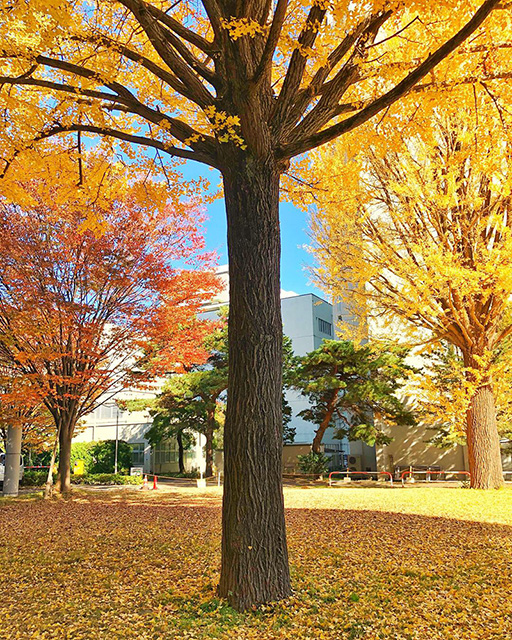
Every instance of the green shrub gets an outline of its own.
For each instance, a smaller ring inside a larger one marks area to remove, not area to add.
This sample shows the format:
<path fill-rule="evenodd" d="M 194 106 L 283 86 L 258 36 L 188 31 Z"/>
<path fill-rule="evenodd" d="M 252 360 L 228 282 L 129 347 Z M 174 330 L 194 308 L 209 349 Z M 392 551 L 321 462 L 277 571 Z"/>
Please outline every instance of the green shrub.
<path fill-rule="evenodd" d="M 76 460 L 84 460 L 85 472 L 91 473 L 95 462 L 92 452 L 93 448 L 99 443 L 95 442 L 79 442 L 77 443 L 73 443 L 71 447 L 71 471 L 73 471 L 74 464 Z"/>
<path fill-rule="evenodd" d="M 322 454 L 312 451 L 305 455 L 298 455 L 299 468 L 302 473 L 310 475 L 321 475 L 327 472 L 329 459 Z"/>
<path fill-rule="evenodd" d="M 87 485 L 141 485 L 143 482 L 143 476 L 133 476 L 117 474 L 103 473 L 98 473 L 96 474 L 87 474 L 80 476 L 72 476 L 70 481 L 74 484 Z"/>
<path fill-rule="evenodd" d="M 88 470 L 86 467 L 86 471 L 91 474 L 111 474 L 114 472 L 116 440 L 105 440 L 94 443 L 90 451 L 93 460 L 93 464 Z M 118 443 L 118 470 L 128 472 L 132 464 L 132 451 L 130 446 L 124 441 L 120 440 Z"/>
<path fill-rule="evenodd" d="M 22 487 L 23 486 L 44 486 L 46 483 L 48 475 L 48 470 L 26 470 L 20 483 Z M 54 484 L 56 481 L 57 476 L 54 472 L 53 477 Z"/>
<path fill-rule="evenodd" d="M 191 471 L 189 472 L 182 473 L 178 472 L 167 472 L 159 474 L 158 473 L 158 477 L 182 478 L 195 479 L 196 479 L 200 477 L 200 475 L 198 471 Z"/>

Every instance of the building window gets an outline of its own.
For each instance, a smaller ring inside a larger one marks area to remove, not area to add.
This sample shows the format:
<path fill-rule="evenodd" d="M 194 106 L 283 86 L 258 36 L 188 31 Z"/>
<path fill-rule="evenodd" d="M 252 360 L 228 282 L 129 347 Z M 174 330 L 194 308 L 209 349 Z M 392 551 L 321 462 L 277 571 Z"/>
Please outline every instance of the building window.
<path fill-rule="evenodd" d="M 164 464 L 168 463 L 177 462 L 178 458 L 177 443 L 174 441 L 167 441 L 161 443 L 154 448 L 154 460 L 155 464 Z"/>
<path fill-rule="evenodd" d="M 132 450 L 132 466 L 144 466 L 144 451 L 145 447 L 144 443 L 135 443 L 130 445 Z"/>
<path fill-rule="evenodd" d="M 320 318 L 318 318 L 318 323 L 319 331 L 327 335 L 332 336 L 332 324 Z"/>
<path fill-rule="evenodd" d="M 120 410 L 116 404 L 105 404 L 96 408 L 95 413 L 95 417 L 99 420 L 104 420 L 115 421 L 117 416 L 121 417 L 124 412 Z"/>

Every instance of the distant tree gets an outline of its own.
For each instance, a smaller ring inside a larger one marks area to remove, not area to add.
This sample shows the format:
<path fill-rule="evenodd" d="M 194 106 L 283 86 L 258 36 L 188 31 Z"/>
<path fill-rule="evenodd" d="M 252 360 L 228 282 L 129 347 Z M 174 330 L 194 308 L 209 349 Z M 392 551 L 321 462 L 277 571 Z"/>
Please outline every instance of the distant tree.
<path fill-rule="evenodd" d="M 225 391 L 227 382 L 219 371 L 212 369 L 211 370 L 191 372 L 171 379 L 157 400 L 157 409 L 161 421 L 165 415 L 168 422 L 167 435 L 174 433 L 178 437 L 184 430 L 193 431 L 204 434 L 206 439 L 205 450 L 206 463 L 205 474 L 208 478 L 213 475 L 213 455 L 214 435 L 219 426 L 218 417 L 220 409 L 219 395 Z"/>
<path fill-rule="evenodd" d="M 197 319 L 197 310 L 218 287 L 213 274 L 175 269 L 174 262 L 185 259 L 199 267 L 209 265 L 209 257 L 202 253 L 204 244 L 199 232 L 202 218 L 196 211 L 180 204 L 171 207 L 162 197 L 164 186 L 155 184 L 126 184 L 118 171 L 104 167 L 104 183 L 115 182 L 115 195 L 102 197 L 102 191 L 89 192 L 86 186 L 71 193 L 64 183 L 31 181 L 17 185 L 25 194 L 24 208 L 4 199 L 0 200 L 0 361 L 29 383 L 53 418 L 59 438 L 59 478 L 61 491 L 70 491 L 70 444 L 78 420 L 123 388 L 143 384 L 153 373 L 145 364 L 153 350 L 158 349 L 158 368 L 182 369 L 190 356 L 196 361 L 206 356 L 200 347 L 208 324 Z M 64 158 L 62 172 L 68 169 Z"/>
<path fill-rule="evenodd" d="M 341 295 L 351 304 L 382 323 L 400 322 L 404 332 L 415 333 L 414 340 L 447 341 L 462 353 L 469 402 L 464 409 L 471 487 L 483 489 L 499 488 L 503 481 L 494 387 L 501 374 L 495 358 L 502 344 L 512 333 L 512 317 L 506 318 L 512 287 L 511 185 L 512 169 L 508 122 L 496 115 L 497 104 L 484 92 L 486 100 L 475 94 L 473 107 L 453 102 L 441 113 L 423 115 L 422 126 L 407 134 L 392 149 L 372 145 L 349 204 L 342 193 L 339 198 L 332 194 L 315 227 L 320 276 L 332 295 Z"/>
<path fill-rule="evenodd" d="M 113 473 L 115 469 L 115 461 L 116 441 L 111 439 L 94 443 L 90 451 L 93 462 L 90 469 L 90 473 Z M 127 473 L 131 467 L 132 455 L 132 451 L 130 445 L 126 442 L 118 439 L 117 446 L 118 451 L 117 456 L 118 468 L 120 473 Z"/>
<path fill-rule="evenodd" d="M 286 398 L 285 394 L 283 393 L 282 403 L 283 403 L 282 411 L 283 415 L 283 444 L 291 444 L 294 442 L 296 434 L 296 428 L 292 427 L 289 423 L 291 422 L 293 416 L 291 407 Z"/>
<path fill-rule="evenodd" d="M 136 400 L 127 402 L 126 406 L 131 410 L 149 409 L 153 419 L 153 425 L 147 435 L 151 442 L 158 443 L 164 438 L 175 437 L 178 441 L 178 447 L 180 454 L 180 472 L 184 472 L 183 449 L 181 442 L 185 433 L 196 432 L 204 434 L 206 439 L 205 450 L 206 466 L 205 473 L 208 478 L 213 474 L 213 456 L 215 436 L 221 426 L 220 418 L 223 416 L 224 402 L 228 384 L 228 336 L 227 325 L 228 309 L 221 309 L 219 323 L 205 339 L 204 346 L 209 354 L 205 364 L 192 366 L 190 371 L 171 378 L 162 392 L 155 400 Z M 283 384 L 285 388 L 291 385 L 295 360 L 291 341 L 287 336 L 283 336 Z M 292 443 L 295 436 L 295 429 L 288 426 L 292 418 L 291 406 L 287 403 L 283 389 L 283 443 Z"/>
<path fill-rule="evenodd" d="M 176 439 L 178 448 L 178 457 L 179 473 L 185 473 L 184 452 L 190 448 L 194 442 L 194 438 L 193 431 L 196 425 L 196 420 L 197 416 L 190 409 L 190 405 L 183 405 L 180 410 L 176 407 L 175 411 L 168 413 L 160 408 L 155 408 L 149 411 L 153 419 L 152 427 L 146 432 L 145 436 L 153 448 L 158 445 L 164 440 L 174 438 Z"/>
<path fill-rule="evenodd" d="M 321 453 L 321 443 L 327 428 L 334 427 L 337 438 L 347 437 L 351 440 L 362 440 L 370 445 L 390 442 L 390 438 L 386 436 L 380 425 L 387 424 L 415 425 L 415 418 L 396 395 L 413 369 L 404 363 L 408 349 L 391 344 L 380 346 L 367 344 L 357 348 L 351 341 L 326 340 L 319 348 L 301 358 L 295 372 L 294 387 L 309 399 L 310 406 L 299 414 L 306 420 L 318 425 L 312 445 L 313 454 Z"/>

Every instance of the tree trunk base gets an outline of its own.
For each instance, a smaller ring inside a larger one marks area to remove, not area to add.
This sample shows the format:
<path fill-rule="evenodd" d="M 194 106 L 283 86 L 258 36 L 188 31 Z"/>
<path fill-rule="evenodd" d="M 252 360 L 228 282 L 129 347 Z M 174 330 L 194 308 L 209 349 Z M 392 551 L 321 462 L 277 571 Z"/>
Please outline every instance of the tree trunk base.
<path fill-rule="evenodd" d="M 471 478 L 471 488 L 487 490 L 492 489 L 498 489 L 504 486 L 499 436 L 496 421 L 496 412 L 494 398 L 491 386 L 487 385 L 478 388 L 472 400 L 471 407 L 468 417 L 468 427 L 467 431 L 468 453 Z"/>

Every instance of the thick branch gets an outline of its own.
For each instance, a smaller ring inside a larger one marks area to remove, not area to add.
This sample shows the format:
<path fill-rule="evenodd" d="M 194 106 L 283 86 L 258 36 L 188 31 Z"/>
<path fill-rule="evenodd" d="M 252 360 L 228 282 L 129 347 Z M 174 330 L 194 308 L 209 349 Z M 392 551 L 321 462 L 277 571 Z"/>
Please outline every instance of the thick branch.
<path fill-rule="evenodd" d="M 145 4 L 140 0 L 117 0 L 131 11 L 135 18 L 141 26 L 155 50 L 161 58 L 177 76 L 186 88 L 187 95 L 183 94 L 202 108 L 212 104 L 215 99 L 206 88 L 190 66 L 183 60 L 169 43 L 164 31 L 162 27 L 147 8 Z"/>
<path fill-rule="evenodd" d="M 187 28 L 181 23 L 173 18 L 168 14 L 149 3 L 143 3 L 148 12 L 161 23 L 167 27 L 179 36 L 205 53 L 210 54 L 214 48 L 214 44 L 193 31 Z"/>
<path fill-rule="evenodd" d="M 63 83 L 59 83 L 33 78 L 19 78 L 0 77 L 0 84 L 23 85 L 28 85 L 51 89 L 77 96 L 83 96 L 108 101 L 121 106 L 119 110 L 139 116 L 155 125 L 161 126 L 164 122 L 170 126 L 169 133 L 199 153 L 205 153 L 214 156 L 216 141 L 210 136 L 201 134 L 186 123 L 178 119 L 169 116 L 147 106 L 137 100 L 133 94 L 129 93 L 130 98 L 99 91 L 86 89 Z"/>
<path fill-rule="evenodd" d="M 195 56 L 179 38 L 170 31 L 164 31 L 165 37 L 188 65 L 208 82 L 216 88 L 219 88 L 221 81 L 215 72 Z"/>
<path fill-rule="evenodd" d="M 460 31 L 447 41 L 432 54 L 414 71 L 407 76 L 391 90 L 386 93 L 356 114 L 324 130 L 309 137 L 300 139 L 285 146 L 278 155 L 283 159 L 288 159 L 326 143 L 361 125 L 411 91 L 414 86 L 445 58 L 451 54 L 462 42 L 478 28 L 497 5 L 500 0 L 486 0 L 472 18 Z"/>
<path fill-rule="evenodd" d="M 276 109 L 273 118 L 275 124 L 274 129 L 278 131 L 281 127 L 281 123 L 285 121 L 289 110 L 292 106 L 297 92 L 299 90 L 306 67 L 308 58 L 301 49 L 310 48 L 314 45 L 319 32 L 319 27 L 323 21 L 327 11 L 316 4 L 312 6 L 298 40 L 298 47 L 293 52 L 283 85 L 278 100 Z"/>
<path fill-rule="evenodd" d="M 303 138 L 316 132 L 324 126 L 333 118 L 340 99 L 351 85 L 359 78 L 359 64 L 366 58 L 368 50 L 367 43 L 373 41 L 382 25 L 390 17 L 391 11 L 372 18 L 365 29 L 360 33 L 353 50 L 345 64 L 328 83 L 323 85 L 321 98 L 290 135 L 291 140 L 295 137 Z"/>
<path fill-rule="evenodd" d="M 378 16 L 373 16 L 361 22 L 350 34 L 346 35 L 337 47 L 332 51 L 327 60 L 327 64 L 320 68 L 315 74 L 309 85 L 305 88 L 299 91 L 294 105 L 287 122 L 287 127 L 294 126 L 303 114 L 313 98 L 319 95 L 328 86 L 324 84 L 332 70 L 338 65 L 364 31 L 371 27 L 372 21 L 380 17 Z"/>
<path fill-rule="evenodd" d="M 277 3 L 273 19 L 263 53 L 253 78 L 254 84 L 258 85 L 261 80 L 271 72 L 272 62 L 273 58 L 279 39 L 286 15 L 286 11 L 288 6 L 288 0 L 277 0 Z"/>
<path fill-rule="evenodd" d="M 190 99 L 187 88 L 180 79 L 172 73 L 161 67 L 150 59 L 144 56 L 137 51 L 115 41 L 102 34 L 95 34 L 87 37 L 72 37 L 73 40 L 89 42 L 93 44 L 100 44 L 115 51 L 130 60 L 139 64 L 161 80 L 166 83 L 173 89 L 185 97 Z"/>

